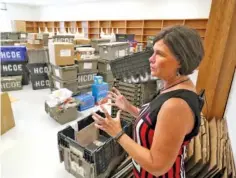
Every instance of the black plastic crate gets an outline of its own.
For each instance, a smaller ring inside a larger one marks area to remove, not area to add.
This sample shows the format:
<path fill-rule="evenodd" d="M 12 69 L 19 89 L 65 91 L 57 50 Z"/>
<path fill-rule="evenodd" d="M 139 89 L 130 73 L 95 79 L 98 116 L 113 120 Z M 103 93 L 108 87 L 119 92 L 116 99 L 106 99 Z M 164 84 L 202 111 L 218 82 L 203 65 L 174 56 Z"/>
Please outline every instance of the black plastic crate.
<path fill-rule="evenodd" d="M 78 130 L 81 130 L 89 125 L 94 122 L 93 117 L 92 119 L 92 115 L 89 115 L 89 116 L 77 122 Z M 95 112 L 102 117 L 105 117 L 105 114 L 99 111 Z"/>
<path fill-rule="evenodd" d="M 116 34 L 116 41 L 119 42 L 134 41 L 135 37 L 134 39 L 135 35 L 133 34 Z"/>
<path fill-rule="evenodd" d="M 33 90 L 43 89 L 50 88 L 50 83 L 49 78 L 47 74 L 43 74 L 45 75 L 31 75 L 31 81 Z"/>
<path fill-rule="evenodd" d="M 49 68 L 47 63 L 35 63 L 33 64 L 27 64 L 27 67 L 31 75 L 41 75 L 48 74 L 49 72 Z"/>
<path fill-rule="evenodd" d="M 147 78 L 147 75 L 150 75 L 150 67 L 149 58 L 152 56 L 153 52 L 152 50 L 146 50 L 148 51 L 144 51 L 132 54 L 121 58 L 117 58 L 116 60 L 111 61 L 111 68 L 113 75 L 116 79 L 119 79 L 124 81 L 128 79 L 129 81 L 129 78 L 133 84 L 134 83 L 138 83 Z M 132 82 L 132 79 L 133 80 L 135 81 Z M 149 78 L 147 81 L 150 80 Z"/>
<path fill-rule="evenodd" d="M 2 63 L 1 66 L 1 75 L 13 75 L 11 76 L 18 75 L 23 75 L 23 73 L 27 73 L 29 72 L 26 66 L 28 64 L 25 62 L 4 62 L 6 63 Z"/>
<path fill-rule="evenodd" d="M 116 156 L 121 156 L 124 151 L 122 147 L 117 143 L 108 135 L 104 132 L 100 130 L 99 131 L 99 136 L 98 140 L 102 140 L 103 144 L 102 146 L 98 147 L 97 146 L 92 144 L 85 147 L 82 146 L 75 141 L 75 130 L 70 126 L 67 127 L 67 128 L 59 132 L 58 133 L 58 143 L 59 147 L 62 146 L 66 148 L 70 148 L 70 146 L 77 149 L 81 152 L 83 153 L 83 158 L 89 163 L 95 165 L 96 174 L 97 176 L 102 174 L 103 173 L 107 170 L 110 163 L 115 157 Z M 90 115 L 83 120 L 85 121 L 78 121 L 77 124 L 78 129 L 80 130 L 88 126 L 92 123 L 92 116 Z M 123 120 L 122 121 L 122 126 L 126 133 L 131 136 L 132 134 L 132 126 L 130 122 Z M 104 116 L 104 114 L 98 111 L 97 114 Z M 63 161 L 62 158 L 61 161 Z"/>

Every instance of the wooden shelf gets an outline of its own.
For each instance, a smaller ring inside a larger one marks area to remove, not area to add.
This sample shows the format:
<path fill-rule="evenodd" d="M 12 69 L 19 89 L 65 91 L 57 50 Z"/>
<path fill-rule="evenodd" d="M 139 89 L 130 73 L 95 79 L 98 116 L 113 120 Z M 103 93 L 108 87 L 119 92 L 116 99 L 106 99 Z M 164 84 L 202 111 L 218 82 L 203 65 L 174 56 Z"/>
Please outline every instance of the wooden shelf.
<path fill-rule="evenodd" d="M 183 25 L 184 24 L 184 20 L 163 20 L 163 27 L 171 26 L 178 25 Z"/>
<path fill-rule="evenodd" d="M 144 29 L 161 29 L 161 27 L 144 27 Z"/>
<path fill-rule="evenodd" d="M 151 35 L 156 35 L 162 30 L 160 29 L 144 29 L 144 35 L 148 35 L 153 36 Z"/>
<path fill-rule="evenodd" d="M 126 26 L 126 25 L 125 21 L 111 21 L 111 27 L 109 28 L 125 28 Z"/>
<path fill-rule="evenodd" d="M 203 40 L 204 40 L 208 19 L 160 19 L 154 20 L 156 19 L 150 19 L 152 20 L 146 19 L 148 20 L 103 20 L 81 21 L 66 21 L 62 22 L 60 21 L 25 21 L 26 32 L 38 32 L 40 26 L 41 31 L 44 31 L 46 26 L 50 32 L 54 30 L 55 31 L 60 30 L 63 28 L 68 31 L 69 30 L 73 32 L 78 29 L 79 32 L 82 32 L 82 29 L 84 29 L 89 38 L 100 38 L 101 27 L 105 33 L 111 33 L 113 28 L 113 33 L 117 33 L 118 28 L 118 34 L 135 34 L 135 41 L 146 43 L 147 41 L 147 37 L 156 35 L 160 32 L 162 28 L 175 25 L 185 25 L 194 29 L 198 31 Z"/>
<path fill-rule="evenodd" d="M 192 28 L 197 29 L 206 29 L 208 20 L 206 19 L 189 19 L 185 20 L 184 26 L 185 25 Z"/>
<path fill-rule="evenodd" d="M 142 28 L 128 28 L 127 30 L 127 34 L 133 34 L 138 35 L 142 35 Z"/>
<path fill-rule="evenodd" d="M 99 21 L 88 21 L 88 28 L 99 28 Z"/>
<path fill-rule="evenodd" d="M 108 21 L 99 21 L 99 28 L 110 28 L 110 23 L 112 22 Z"/>
<path fill-rule="evenodd" d="M 142 28 L 143 26 L 143 20 L 133 20 L 131 21 L 127 21 L 127 28 Z"/>
<path fill-rule="evenodd" d="M 162 26 L 162 22 L 164 21 L 160 20 L 144 20 L 144 28 L 161 28 Z"/>

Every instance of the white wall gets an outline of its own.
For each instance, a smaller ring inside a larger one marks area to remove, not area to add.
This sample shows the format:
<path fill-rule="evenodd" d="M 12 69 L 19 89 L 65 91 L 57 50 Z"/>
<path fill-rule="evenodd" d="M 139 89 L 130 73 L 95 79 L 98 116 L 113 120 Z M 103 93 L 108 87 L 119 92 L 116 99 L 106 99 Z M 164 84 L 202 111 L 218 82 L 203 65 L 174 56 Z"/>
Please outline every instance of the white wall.
<path fill-rule="evenodd" d="M 99 2 L 81 3 L 75 3 L 63 5 L 57 5 L 41 7 L 40 10 L 40 20 L 59 20 L 61 21 L 66 20 L 70 21 L 75 20 L 104 20 L 141 19 L 174 19 L 197 18 L 208 18 L 211 4 L 211 0 L 147 0 L 123 0 L 117 1 L 113 0 L 99 0 Z"/>
<path fill-rule="evenodd" d="M 227 121 L 228 125 L 229 135 L 230 137 L 233 150 L 235 162 L 236 160 L 236 127 L 236 70 L 234 76 L 234 77 L 230 92 L 229 97 L 226 108 L 225 115 L 224 115 Z"/>
<path fill-rule="evenodd" d="M 39 7 L 22 5 L 16 4 L 6 4 L 7 10 L 5 11 L 0 10 L 0 18 L 1 20 L 0 31 L 12 31 L 12 21 L 15 20 L 39 20 L 40 18 L 39 9 L 40 9 Z"/>

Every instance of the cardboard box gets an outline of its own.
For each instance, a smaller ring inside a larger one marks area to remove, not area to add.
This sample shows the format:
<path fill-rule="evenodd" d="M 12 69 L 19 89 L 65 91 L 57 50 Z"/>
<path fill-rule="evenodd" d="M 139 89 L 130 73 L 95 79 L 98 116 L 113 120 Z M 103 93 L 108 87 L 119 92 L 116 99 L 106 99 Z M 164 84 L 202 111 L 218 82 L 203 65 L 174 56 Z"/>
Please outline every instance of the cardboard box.
<path fill-rule="evenodd" d="M 55 43 L 50 43 L 48 49 L 49 47 L 49 55 L 50 63 L 54 65 L 61 66 L 67 65 L 71 65 L 75 64 L 74 55 L 74 45 L 72 43 L 58 42 L 53 42 Z"/>
<path fill-rule="evenodd" d="M 3 92 L 2 94 L 1 92 L 1 135 L 3 134 L 15 126 L 14 116 L 12 110 L 11 103 L 9 98 L 8 93 Z"/>
<path fill-rule="evenodd" d="M 91 43 L 91 40 L 89 39 L 74 39 L 74 44 L 79 45 L 86 45 Z"/>
<path fill-rule="evenodd" d="M 28 49 L 43 49 L 44 48 L 43 44 L 33 44 L 27 43 L 26 46 Z"/>
<path fill-rule="evenodd" d="M 37 33 L 28 33 L 28 40 L 33 40 L 37 39 Z"/>
<path fill-rule="evenodd" d="M 41 40 L 45 39 L 44 38 L 44 34 L 42 33 L 38 33 L 36 37 L 36 39 Z"/>
<path fill-rule="evenodd" d="M 30 44 L 43 44 L 43 40 L 37 39 L 29 39 L 26 41 Z"/>

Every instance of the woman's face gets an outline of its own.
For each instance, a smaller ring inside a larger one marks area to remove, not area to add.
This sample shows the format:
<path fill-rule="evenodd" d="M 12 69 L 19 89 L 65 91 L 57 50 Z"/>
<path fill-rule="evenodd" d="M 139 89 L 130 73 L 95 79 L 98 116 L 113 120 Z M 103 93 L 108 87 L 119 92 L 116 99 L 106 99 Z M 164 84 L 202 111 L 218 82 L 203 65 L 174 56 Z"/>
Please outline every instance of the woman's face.
<path fill-rule="evenodd" d="M 153 55 L 149 58 L 151 73 L 151 75 L 157 77 L 161 79 L 168 79 L 169 77 L 176 76 L 176 72 L 179 67 L 179 63 L 175 57 L 172 54 L 168 47 L 164 44 L 163 40 L 160 40 L 155 43 L 154 48 L 153 46 L 154 51 Z"/>

